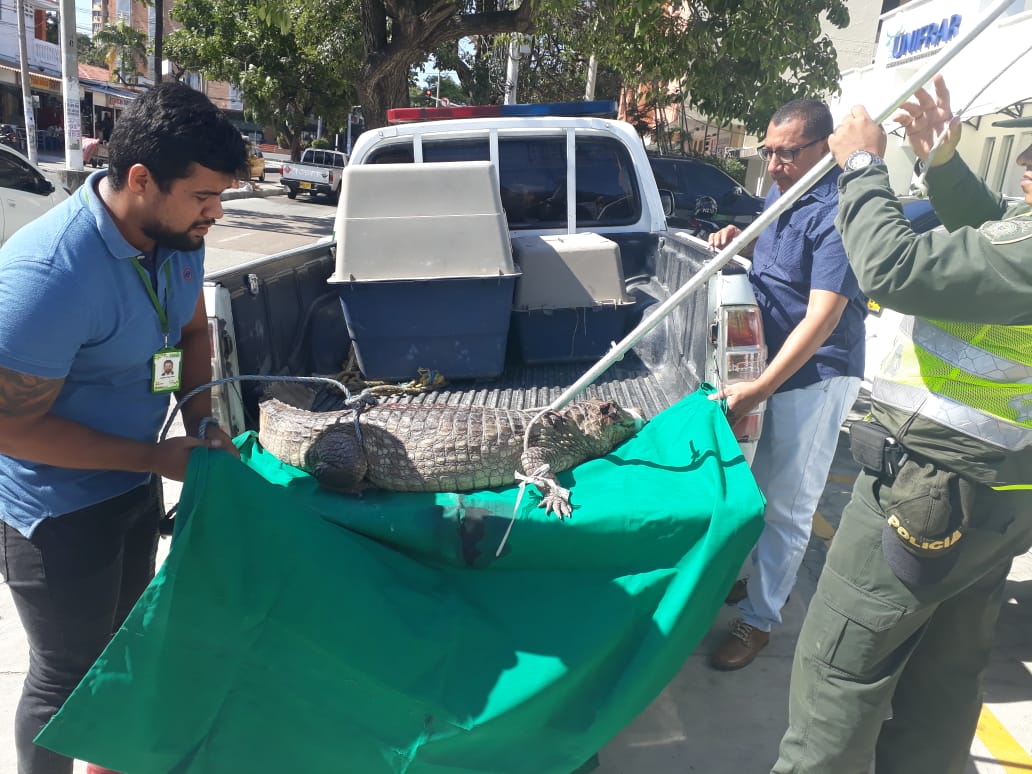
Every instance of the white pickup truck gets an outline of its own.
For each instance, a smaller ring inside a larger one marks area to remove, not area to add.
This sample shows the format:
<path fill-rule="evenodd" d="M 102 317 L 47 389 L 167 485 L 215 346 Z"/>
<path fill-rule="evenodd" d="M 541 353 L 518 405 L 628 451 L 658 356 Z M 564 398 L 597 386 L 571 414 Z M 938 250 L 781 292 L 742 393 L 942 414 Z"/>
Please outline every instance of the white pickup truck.
<path fill-rule="evenodd" d="M 306 193 L 312 196 L 321 195 L 330 199 L 332 203 L 336 203 L 339 196 L 343 170 L 348 162 L 348 155 L 342 152 L 326 149 L 309 148 L 304 150 L 299 162 L 286 162 L 282 164 L 280 181 L 287 189 L 288 198 L 294 199 L 300 193 Z"/>
<path fill-rule="evenodd" d="M 366 380 L 408 381 L 422 368 L 445 375 L 448 387 L 419 397 L 420 402 L 460 402 L 521 409 L 554 400 L 659 304 L 695 276 L 714 255 L 703 241 L 667 229 L 665 213 L 673 209 L 672 194 L 660 191 L 639 138 L 625 122 L 583 117 L 441 119 L 365 131 L 354 148 L 340 194 L 334 241 L 292 250 L 208 275 L 206 289 L 216 376 L 337 374 L 354 354 Z M 743 262 L 737 259 L 691 294 L 594 383 L 593 391 L 653 416 L 705 382 L 719 383 L 756 378 L 767 362 L 761 320 Z M 215 389 L 216 415 L 234 432 L 257 428 L 262 383 L 245 382 Z M 736 424 L 735 433 L 749 459 L 762 427 L 762 407 Z"/>

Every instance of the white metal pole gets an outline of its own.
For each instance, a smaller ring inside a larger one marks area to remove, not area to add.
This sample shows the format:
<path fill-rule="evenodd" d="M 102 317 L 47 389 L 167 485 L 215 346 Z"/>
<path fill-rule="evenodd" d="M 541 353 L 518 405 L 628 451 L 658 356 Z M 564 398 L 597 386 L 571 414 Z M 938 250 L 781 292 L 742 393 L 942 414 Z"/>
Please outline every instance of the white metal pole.
<path fill-rule="evenodd" d="M 585 101 L 592 101 L 595 97 L 595 93 L 597 74 L 597 57 L 592 53 L 589 58 L 586 83 L 585 96 Z"/>
<path fill-rule="evenodd" d="M 621 340 L 598 362 L 548 406 L 548 410 L 557 411 L 564 407 L 647 334 L 677 306 L 714 275 L 742 249 L 757 237 L 801 196 L 826 174 L 837 163 L 830 152 L 815 166 L 781 196 L 773 206 L 766 210 L 671 296 L 651 311 L 647 318 Z M 899 105 L 925 84 L 1012 4 L 1014 0 L 996 0 L 978 21 L 915 75 L 873 118 L 878 123 L 883 123 L 897 110 Z"/>
<path fill-rule="evenodd" d="M 516 99 L 519 71 L 520 45 L 520 36 L 516 33 L 512 33 L 508 47 L 504 104 L 516 104 Z"/>
<path fill-rule="evenodd" d="M 64 97 L 64 131 L 65 169 L 79 171 L 83 170 L 83 161 L 81 135 L 81 124 L 80 89 L 78 76 L 77 37 L 75 19 L 75 0 L 61 0 L 59 24 L 60 30 L 62 73 L 62 90 Z"/>
<path fill-rule="evenodd" d="M 16 0 L 17 27 L 18 31 L 20 67 L 26 138 L 26 154 L 32 163 L 37 163 L 38 159 L 34 109 L 31 91 L 26 34 L 25 14 L 26 8 L 24 0 Z"/>

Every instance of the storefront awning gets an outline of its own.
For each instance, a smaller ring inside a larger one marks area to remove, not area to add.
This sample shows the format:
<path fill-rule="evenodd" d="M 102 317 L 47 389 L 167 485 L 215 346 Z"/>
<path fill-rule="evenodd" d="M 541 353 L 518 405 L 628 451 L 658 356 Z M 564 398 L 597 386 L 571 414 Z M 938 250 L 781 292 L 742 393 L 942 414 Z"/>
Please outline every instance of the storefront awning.
<path fill-rule="evenodd" d="M 84 88 L 94 92 L 98 92 L 131 100 L 137 98 L 139 93 L 119 88 L 111 84 L 97 82 L 90 80 L 80 79 L 80 85 Z"/>
<path fill-rule="evenodd" d="M 43 89 L 52 91 L 61 92 L 62 84 L 60 77 L 55 77 L 38 72 L 30 71 L 29 78 L 31 88 Z M 14 72 L 20 76 L 20 68 L 16 66 L 11 66 L 4 64 L 0 64 L 0 70 Z"/>

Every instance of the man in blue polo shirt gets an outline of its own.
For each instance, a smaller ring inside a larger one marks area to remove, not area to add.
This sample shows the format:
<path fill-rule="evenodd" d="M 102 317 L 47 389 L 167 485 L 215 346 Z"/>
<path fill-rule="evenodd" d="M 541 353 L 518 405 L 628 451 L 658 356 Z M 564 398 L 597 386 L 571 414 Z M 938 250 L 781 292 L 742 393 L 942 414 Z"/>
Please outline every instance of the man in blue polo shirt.
<path fill-rule="evenodd" d="M 186 404 L 182 413 L 188 436 L 156 442 L 173 391 L 181 395 L 210 380 L 210 353 L 202 288 L 204 235 L 222 212 L 220 195 L 247 165 L 245 145 L 238 131 L 206 97 L 181 84 L 169 83 L 150 90 L 126 110 L 110 136 L 108 171 L 93 174 L 68 200 L 17 232 L 0 250 L 0 564 L 29 640 L 30 663 L 14 722 L 19 774 L 72 774 L 72 760 L 35 745 L 32 740 L 82 678 L 153 576 L 161 509 L 157 487 L 160 476 L 183 480 L 191 448 L 203 445 L 233 449 L 229 439 L 217 426 L 207 430 L 207 442 L 197 437 L 212 407 L 207 391 Z"/>
<path fill-rule="evenodd" d="M 762 315 L 770 363 L 756 381 L 726 385 L 715 398 L 727 398 L 729 421 L 743 416 L 766 400 L 764 423 L 752 470 L 766 498 L 765 526 L 754 551 L 752 575 L 734 584 L 727 601 L 738 603 L 740 616 L 732 625 L 730 633 L 711 657 L 711 665 L 724 671 L 746 667 L 768 643 L 771 629 L 782 621 L 780 612 L 791 591 L 809 539 L 813 517 L 835 453 L 839 431 L 858 394 L 864 361 L 864 302 L 835 226 L 838 167 L 823 177 L 755 241 L 750 278 Z M 761 151 L 774 182 L 765 203 L 768 208 L 826 155 L 833 122 L 826 104 L 811 100 L 795 100 L 780 108 L 771 119 Z M 710 236 L 712 247 L 724 247 L 741 231 L 732 225 Z"/>

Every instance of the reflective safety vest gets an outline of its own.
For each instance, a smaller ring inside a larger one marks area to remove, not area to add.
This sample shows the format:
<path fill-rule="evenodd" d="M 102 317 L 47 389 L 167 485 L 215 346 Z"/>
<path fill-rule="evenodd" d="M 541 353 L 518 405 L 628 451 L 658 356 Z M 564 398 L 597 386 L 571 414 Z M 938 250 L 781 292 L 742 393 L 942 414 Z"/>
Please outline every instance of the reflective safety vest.
<path fill-rule="evenodd" d="M 930 420 L 1004 451 L 1015 452 L 1032 446 L 1032 326 L 1019 326 L 942 322 L 908 316 L 903 318 L 892 349 L 884 361 L 872 389 L 872 400 Z M 1032 489 L 1032 481 L 1024 484 L 994 487 L 998 489 Z"/>

